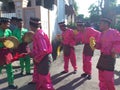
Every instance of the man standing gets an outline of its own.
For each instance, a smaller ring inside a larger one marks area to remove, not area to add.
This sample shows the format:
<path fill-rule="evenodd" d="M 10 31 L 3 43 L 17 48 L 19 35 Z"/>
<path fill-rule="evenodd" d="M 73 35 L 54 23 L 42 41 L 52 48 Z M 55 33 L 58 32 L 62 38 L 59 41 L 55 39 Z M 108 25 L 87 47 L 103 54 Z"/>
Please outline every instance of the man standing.
<path fill-rule="evenodd" d="M 115 53 L 120 53 L 120 35 L 119 31 L 118 31 L 114 29 L 110 28 L 110 26 L 112 22 L 112 20 L 108 18 L 104 17 L 106 18 L 102 18 L 100 21 L 100 29 L 102 32 L 100 36 L 99 42 L 96 43 L 95 47 L 98 49 L 100 49 L 101 53 L 99 60 L 97 64 L 98 71 L 99 75 L 99 84 L 100 90 L 115 90 L 114 81 L 114 74 L 115 58 Z"/>
<path fill-rule="evenodd" d="M 83 43 L 84 44 L 83 53 L 83 72 L 85 73 L 81 74 L 81 77 L 86 77 L 87 75 L 87 79 L 91 80 L 89 79 L 91 79 L 92 69 L 92 57 L 94 53 L 94 52 L 93 48 L 92 50 L 89 44 L 90 40 L 91 37 L 95 38 L 97 40 L 100 34 L 100 32 L 91 27 L 89 27 L 91 26 L 87 24 L 87 26 L 85 26 L 85 23 L 81 22 L 77 22 L 77 29 L 79 33 L 77 34 L 76 39 L 78 43 L 79 41 Z"/>
<path fill-rule="evenodd" d="M 8 29 L 8 28 L 10 24 L 10 19 L 3 17 L 1 17 L 0 20 L 0 62 L 10 60 L 12 59 L 12 55 L 9 49 L 4 47 L 4 44 L 3 43 L 6 37 L 12 36 L 12 34 L 11 30 Z M 17 89 L 17 87 L 18 86 L 14 85 L 14 79 L 12 64 L 10 63 L 4 63 L 6 64 L 6 68 L 8 83 L 8 88 L 11 89 Z M 0 66 L 0 73 L 1 71 L 3 66 Z"/>
<path fill-rule="evenodd" d="M 62 32 L 62 38 L 61 43 L 63 48 L 64 60 L 64 71 L 61 72 L 62 74 L 67 73 L 69 72 L 68 68 L 69 64 L 69 59 L 73 67 L 74 71 L 73 73 L 76 74 L 77 70 L 76 60 L 76 56 L 74 47 L 76 44 L 75 40 L 75 36 L 73 30 L 68 28 L 65 26 L 65 22 L 61 22 L 59 23 L 58 23 L 60 28 Z"/>
<path fill-rule="evenodd" d="M 13 36 L 14 36 L 18 39 L 20 44 L 18 48 L 18 52 L 21 53 L 27 53 L 26 49 L 27 43 L 24 43 L 22 37 L 23 39 L 24 34 L 29 31 L 25 28 L 23 28 L 23 20 L 20 18 L 18 18 L 17 21 L 17 28 L 13 30 Z M 21 74 L 22 76 L 24 72 L 24 68 L 25 70 L 27 75 L 30 75 L 30 56 L 28 55 L 25 56 L 19 59 L 20 61 L 21 70 Z"/>
<path fill-rule="evenodd" d="M 53 85 L 52 85 L 49 71 L 50 67 L 50 63 L 52 62 L 52 45 L 51 45 L 48 37 L 47 34 L 45 34 L 41 28 L 41 23 L 39 18 L 30 18 L 30 22 L 29 22 L 31 30 L 35 32 L 35 33 L 33 37 L 33 49 L 31 53 L 31 55 L 32 55 L 36 70 L 38 71 L 35 73 L 37 78 L 36 85 L 36 90 L 54 90 Z"/>

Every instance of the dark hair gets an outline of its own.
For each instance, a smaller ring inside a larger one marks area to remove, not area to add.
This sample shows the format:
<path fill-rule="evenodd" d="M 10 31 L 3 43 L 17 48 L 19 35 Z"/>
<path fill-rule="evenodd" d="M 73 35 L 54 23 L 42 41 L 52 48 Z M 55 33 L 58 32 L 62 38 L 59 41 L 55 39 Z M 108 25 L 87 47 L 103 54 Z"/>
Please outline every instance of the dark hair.
<path fill-rule="evenodd" d="M 23 18 L 18 18 L 17 21 L 18 22 L 24 21 L 21 19 Z"/>
<path fill-rule="evenodd" d="M 85 25 L 85 27 L 91 27 L 91 24 L 88 22 L 86 22 Z"/>
<path fill-rule="evenodd" d="M 85 23 L 80 21 L 78 22 L 76 22 L 78 26 L 85 27 Z"/>

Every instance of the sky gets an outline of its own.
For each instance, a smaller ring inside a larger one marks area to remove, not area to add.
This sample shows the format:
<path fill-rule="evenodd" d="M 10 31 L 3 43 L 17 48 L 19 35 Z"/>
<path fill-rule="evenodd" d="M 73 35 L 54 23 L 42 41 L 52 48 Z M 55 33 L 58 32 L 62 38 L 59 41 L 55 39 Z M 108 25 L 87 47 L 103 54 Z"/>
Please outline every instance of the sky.
<path fill-rule="evenodd" d="M 85 17 L 89 16 L 88 9 L 91 4 L 96 3 L 97 3 L 97 0 L 74 0 L 77 2 L 78 10 L 79 15 L 80 14 L 84 14 Z M 120 4 L 120 0 L 117 0 L 117 3 Z"/>

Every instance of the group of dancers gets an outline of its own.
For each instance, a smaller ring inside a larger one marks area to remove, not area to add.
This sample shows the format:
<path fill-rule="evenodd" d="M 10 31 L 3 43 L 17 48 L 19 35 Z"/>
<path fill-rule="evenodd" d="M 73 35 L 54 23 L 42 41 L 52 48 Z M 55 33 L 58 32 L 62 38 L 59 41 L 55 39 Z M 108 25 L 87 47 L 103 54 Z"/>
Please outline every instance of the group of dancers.
<path fill-rule="evenodd" d="M 31 17 L 29 21 L 30 28 L 32 32 L 32 37 L 30 42 L 26 42 L 24 38 L 23 38 L 28 31 L 29 33 L 29 30 L 25 29 L 23 26 L 23 20 L 19 18 L 15 18 L 15 17 L 10 20 L 9 18 L 1 17 L 0 18 L 0 73 L 4 64 L 6 67 L 7 76 L 8 80 L 8 88 L 12 89 L 16 89 L 18 88 L 14 83 L 14 78 L 12 64 L 13 60 L 16 55 L 20 56 L 21 57 L 16 58 L 20 60 L 21 72 L 20 74 L 22 75 L 24 74 L 31 75 L 30 64 L 30 58 L 34 58 L 33 59 L 34 66 L 33 79 L 31 83 L 35 83 L 36 85 L 36 90 L 55 90 L 52 83 L 50 73 L 50 65 L 53 61 L 52 56 L 52 46 L 50 41 L 46 33 L 42 29 L 41 22 L 40 18 L 35 17 Z M 120 34 L 117 30 L 110 28 L 112 21 L 111 19 L 105 17 L 100 19 L 100 23 L 99 28 L 101 31 L 96 30 L 92 27 L 85 23 L 80 21 L 76 22 L 77 28 L 78 33 L 76 34 L 75 35 L 74 30 L 71 29 L 66 26 L 64 21 L 58 23 L 59 27 L 62 32 L 60 42 L 60 44 L 63 48 L 64 69 L 60 74 L 64 74 L 69 72 L 69 59 L 73 68 L 73 73 L 75 74 L 77 73 L 77 69 L 78 67 L 76 63 L 76 56 L 74 47 L 77 43 L 81 42 L 80 43 L 84 44 L 83 52 L 82 56 L 83 60 L 83 72 L 80 77 L 86 77 L 89 81 L 92 77 L 92 58 L 95 49 L 99 49 L 101 53 L 100 57 L 96 66 L 98 70 L 99 82 L 99 86 L 100 90 L 115 90 L 114 81 L 114 74 L 115 58 L 115 54 L 120 53 Z M 10 37 L 8 36 L 13 36 L 17 38 L 19 42 L 18 48 L 9 48 L 5 47 L 4 43 L 7 37 Z M 17 25 L 12 25 L 13 23 Z M 19 55 L 17 54 L 22 54 L 21 56 Z"/>
<path fill-rule="evenodd" d="M 75 45 L 80 42 L 80 43 L 84 44 L 83 52 L 82 56 L 83 62 L 83 72 L 81 75 L 81 77 L 87 77 L 87 78 L 89 81 L 92 77 L 92 57 L 94 53 L 95 48 L 96 49 L 100 50 L 101 53 L 96 67 L 98 69 L 99 85 L 100 90 L 115 90 L 114 81 L 114 76 L 115 58 L 115 54 L 116 54 L 120 53 L 120 33 L 118 30 L 111 28 L 112 21 L 110 18 L 104 17 L 100 19 L 99 30 L 96 30 L 87 23 L 86 25 L 85 23 L 80 21 L 76 23 L 77 25 L 77 29 L 78 33 L 74 35 L 74 31 L 66 26 L 65 23 L 66 22 L 62 22 L 58 23 L 62 31 L 62 35 L 61 44 L 63 48 L 64 66 L 64 70 L 61 72 L 62 74 L 70 72 L 69 71 L 68 65 L 69 63 L 69 59 L 72 65 L 74 70 L 73 73 L 76 74 L 77 72 L 76 57 L 75 53 L 74 48 Z"/>

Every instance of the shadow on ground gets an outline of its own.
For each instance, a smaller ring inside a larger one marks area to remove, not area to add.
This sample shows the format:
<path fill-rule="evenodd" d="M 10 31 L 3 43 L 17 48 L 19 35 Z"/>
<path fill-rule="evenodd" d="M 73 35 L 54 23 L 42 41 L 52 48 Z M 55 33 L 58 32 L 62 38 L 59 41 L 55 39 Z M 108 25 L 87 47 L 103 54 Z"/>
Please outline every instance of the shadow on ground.
<path fill-rule="evenodd" d="M 115 79 L 115 85 L 120 85 L 120 71 L 115 70 L 115 74 L 119 77 Z"/>
<path fill-rule="evenodd" d="M 70 82 L 56 89 L 57 90 L 74 90 L 82 84 L 88 79 L 86 78 L 79 77 Z M 59 73 L 52 76 L 53 85 L 57 85 L 55 84 L 59 83 L 67 77 L 73 74 L 73 72 L 69 73 L 64 75 Z"/>

